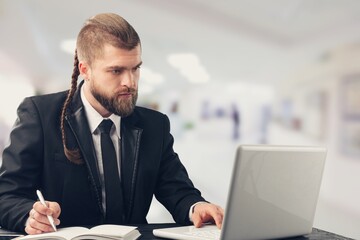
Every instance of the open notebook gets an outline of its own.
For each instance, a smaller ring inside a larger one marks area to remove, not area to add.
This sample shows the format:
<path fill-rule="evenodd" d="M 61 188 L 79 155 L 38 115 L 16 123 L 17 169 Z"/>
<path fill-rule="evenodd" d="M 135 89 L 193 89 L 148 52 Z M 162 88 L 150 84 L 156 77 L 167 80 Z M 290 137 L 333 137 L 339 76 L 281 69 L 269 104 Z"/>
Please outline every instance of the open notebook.
<path fill-rule="evenodd" d="M 134 240 L 138 239 L 141 235 L 136 227 L 129 226 L 117 225 L 106 224 L 96 226 L 90 229 L 83 227 L 71 227 L 61 228 L 56 232 L 45 233 L 33 235 L 29 235 L 16 238 L 15 240 L 77 240 L 86 240 L 90 239 L 95 240 Z"/>
<path fill-rule="evenodd" d="M 243 145 L 238 147 L 231 180 L 222 230 L 218 230 L 215 225 L 207 225 L 201 228 L 196 228 L 192 226 L 157 229 L 153 231 L 155 236 L 173 239 L 196 240 L 219 239 L 223 240 L 260 239 L 266 239 L 288 237 L 303 235 L 311 233 L 326 157 L 326 149 L 317 147 L 281 146 L 251 145 Z"/>

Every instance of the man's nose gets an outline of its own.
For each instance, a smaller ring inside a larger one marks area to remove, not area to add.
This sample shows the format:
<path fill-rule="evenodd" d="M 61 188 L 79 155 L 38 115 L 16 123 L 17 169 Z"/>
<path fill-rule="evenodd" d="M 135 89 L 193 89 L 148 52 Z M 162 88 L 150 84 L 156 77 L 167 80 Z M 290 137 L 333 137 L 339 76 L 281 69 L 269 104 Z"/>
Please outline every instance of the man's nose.
<path fill-rule="evenodd" d="M 133 73 L 131 72 L 133 71 L 126 71 L 124 75 L 123 76 L 121 83 L 121 85 L 133 88 L 135 84 L 135 77 Z"/>

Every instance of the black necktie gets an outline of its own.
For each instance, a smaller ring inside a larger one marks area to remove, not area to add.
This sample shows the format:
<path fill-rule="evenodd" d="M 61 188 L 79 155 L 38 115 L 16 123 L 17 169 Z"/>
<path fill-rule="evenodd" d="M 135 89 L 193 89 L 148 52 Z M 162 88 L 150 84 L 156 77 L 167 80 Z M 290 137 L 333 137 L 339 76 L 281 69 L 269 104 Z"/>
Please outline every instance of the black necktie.
<path fill-rule="evenodd" d="M 112 141 L 109 134 L 113 123 L 111 120 L 107 119 L 102 121 L 98 127 L 101 133 L 101 145 L 102 157 L 104 172 L 105 187 L 106 199 L 106 214 L 105 223 L 120 224 L 124 223 L 124 215 L 123 202 L 122 189 L 118 170 L 116 152 Z"/>

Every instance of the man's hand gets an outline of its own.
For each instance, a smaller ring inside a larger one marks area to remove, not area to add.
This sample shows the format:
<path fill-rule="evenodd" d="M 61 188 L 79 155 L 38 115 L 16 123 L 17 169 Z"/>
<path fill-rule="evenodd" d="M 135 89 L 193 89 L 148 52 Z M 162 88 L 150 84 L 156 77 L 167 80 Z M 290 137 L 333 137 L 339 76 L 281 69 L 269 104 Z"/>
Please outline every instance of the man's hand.
<path fill-rule="evenodd" d="M 197 227 L 201 227 L 203 223 L 212 222 L 216 224 L 219 229 L 221 229 L 224 215 L 224 210 L 220 207 L 216 205 L 209 203 L 199 203 L 194 206 L 192 217 L 192 220 L 196 228 Z"/>
<path fill-rule="evenodd" d="M 46 207 L 38 201 L 34 203 L 33 207 L 29 213 L 29 217 L 26 223 L 25 230 L 26 234 L 38 234 L 48 232 L 53 232 L 54 230 L 50 224 L 47 215 L 51 215 L 53 217 L 55 225 L 59 225 L 61 221 L 57 218 L 60 216 L 61 210 L 60 205 L 56 202 L 52 202 L 46 201 L 46 205 L 49 207 Z"/>

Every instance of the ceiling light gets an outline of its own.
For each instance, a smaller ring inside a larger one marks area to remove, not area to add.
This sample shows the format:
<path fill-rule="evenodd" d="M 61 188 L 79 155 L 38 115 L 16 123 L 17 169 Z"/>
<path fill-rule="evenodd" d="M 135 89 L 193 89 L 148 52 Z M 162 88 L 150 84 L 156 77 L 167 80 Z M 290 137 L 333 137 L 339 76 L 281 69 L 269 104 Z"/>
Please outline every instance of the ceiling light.
<path fill-rule="evenodd" d="M 149 84 L 157 85 L 163 83 L 164 81 L 164 77 L 162 74 L 158 73 L 147 67 L 143 66 L 141 66 L 141 79 L 145 82 Z"/>
<path fill-rule="evenodd" d="M 210 76 L 207 71 L 205 67 L 201 64 L 199 57 L 195 54 L 191 53 L 181 53 L 179 54 L 173 54 L 169 55 L 168 60 L 169 61 L 170 65 L 179 70 L 180 74 L 184 76 L 189 82 L 194 83 L 204 83 L 209 81 L 210 80 Z"/>
<path fill-rule="evenodd" d="M 139 91 L 139 94 L 140 96 L 150 94 L 154 91 L 153 87 L 147 84 L 144 84 L 140 83 L 138 91 Z"/>
<path fill-rule="evenodd" d="M 75 53 L 76 45 L 76 40 L 74 39 L 66 39 L 68 40 L 63 40 L 60 45 L 60 47 L 63 51 L 72 55 Z"/>

